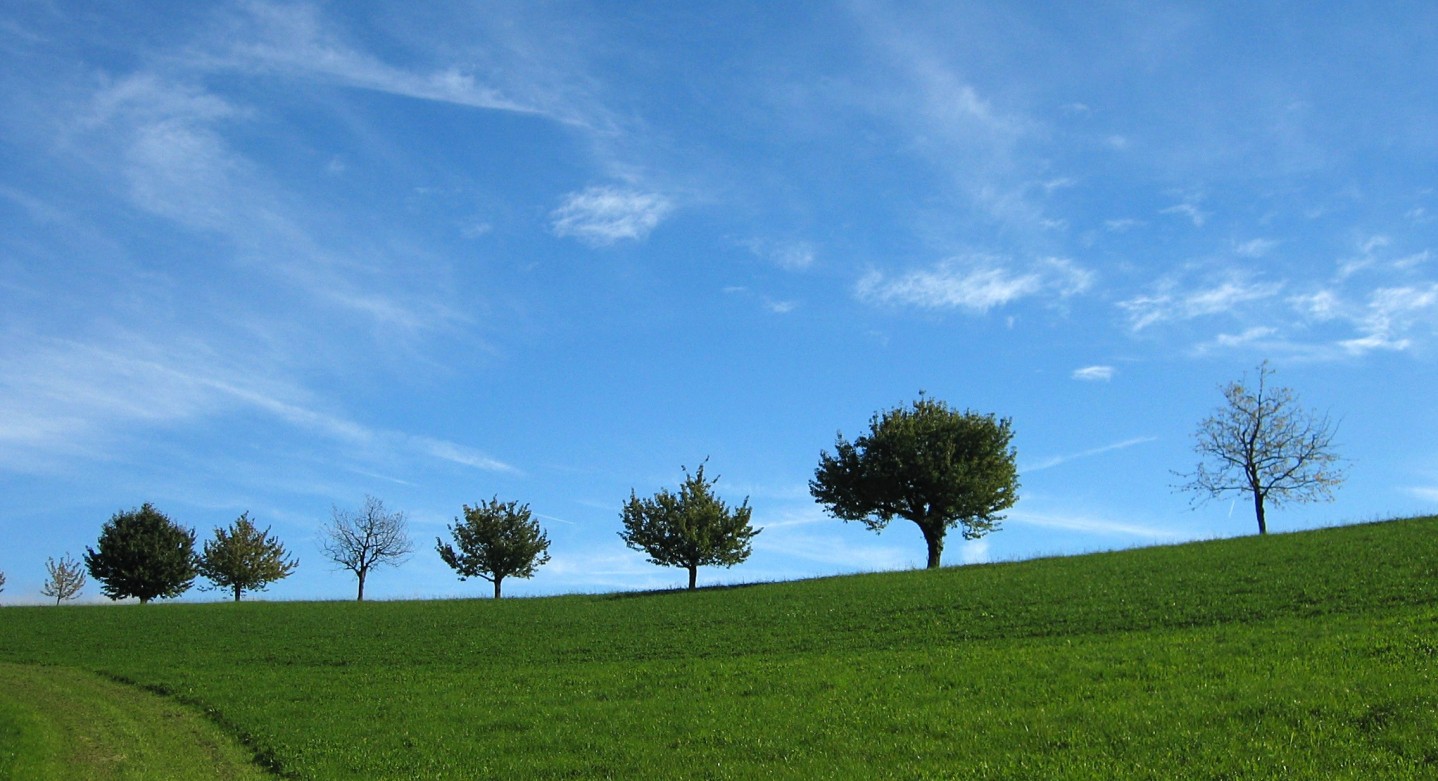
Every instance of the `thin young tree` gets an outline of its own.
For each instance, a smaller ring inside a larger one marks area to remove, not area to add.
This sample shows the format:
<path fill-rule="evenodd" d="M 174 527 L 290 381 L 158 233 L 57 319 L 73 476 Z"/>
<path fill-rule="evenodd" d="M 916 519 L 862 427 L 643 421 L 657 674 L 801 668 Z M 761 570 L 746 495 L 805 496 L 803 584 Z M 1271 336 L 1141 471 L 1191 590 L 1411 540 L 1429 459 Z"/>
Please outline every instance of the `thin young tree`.
<path fill-rule="evenodd" d="M 646 553 L 650 562 L 660 566 L 682 567 L 688 571 L 688 589 L 696 589 L 698 566 L 731 566 L 744 562 L 752 552 L 751 539 L 761 531 L 750 526 L 751 512 L 747 498 L 737 507 L 732 509 L 712 492 L 718 478 L 706 482 L 702 463 L 692 476 L 685 470 L 685 478 L 677 495 L 664 488 L 651 498 L 641 499 L 632 492 L 621 513 L 624 530 L 619 534 L 629 548 Z"/>
<path fill-rule="evenodd" d="M 1195 434 L 1195 451 L 1201 458 L 1193 473 L 1175 473 L 1188 481 L 1177 488 L 1195 494 L 1196 504 L 1228 494 L 1248 494 L 1253 503 L 1259 534 L 1267 534 L 1266 508 L 1292 502 L 1329 501 L 1345 476 L 1333 443 L 1338 428 L 1323 414 L 1301 407 L 1296 393 L 1288 387 L 1275 387 L 1269 382 L 1274 372 L 1267 360 L 1258 365 L 1256 382 L 1250 385 L 1245 378 L 1222 387 L 1225 403 L 1200 422 Z"/>
<path fill-rule="evenodd" d="M 85 584 L 86 578 L 83 564 L 66 553 L 58 563 L 51 556 L 46 559 L 47 579 L 40 590 L 42 595 L 55 598 L 57 606 L 64 601 L 76 598 Z"/>
<path fill-rule="evenodd" d="M 455 542 L 455 547 L 437 538 L 436 549 L 442 559 L 457 572 L 461 580 L 476 576 L 493 583 L 494 599 L 501 598 L 502 581 L 507 577 L 531 578 L 537 568 L 550 561 L 548 536 L 532 516 L 529 506 L 514 501 L 501 502 L 495 497 L 486 503 L 463 507 L 463 519 L 456 518 L 455 524 L 449 527 Z"/>
<path fill-rule="evenodd" d="M 102 593 L 114 601 L 135 596 L 143 605 L 156 598 L 176 597 L 189 589 L 196 574 L 194 548 L 195 532 L 180 526 L 147 502 L 137 509 L 118 512 L 104 525 L 96 548 L 87 548 L 84 560 L 91 577 L 100 582 Z"/>
<path fill-rule="evenodd" d="M 256 528 L 245 511 L 227 528 L 215 527 L 214 538 L 205 542 L 198 563 L 198 572 L 213 583 L 214 587 L 232 590 L 234 602 L 239 602 L 244 591 L 264 591 L 269 584 L 289 576 L 298 567 L 298 560 L 288 557 L 285 548 L 277 539 L 271 536 L 269 527 L 262 531 Z"/>
<path fill-rule="evenodd" d="M 358 579 L 357 601 L 363 601 L 366 579 L 373 569 L 384 566 L 397 566 L 407 560 L 414 550 L 412 542 L 408 535 L 406 518 L 403 512 L 387 512 L 381 500 L 367 495 L 360 510 L 350 511 L 332 507 L 332 521 L 321 530 L 321 549 L 325 556 L 342 568 L 352 571 Z"/>
<path fill-rule="evenodd" d="M 1018 479 L 1011 421 L 968 411 L 960 412 L 922 394 L 910 407 L 900 406 L 872 416 L 869 433 L 849 442 L 839 433 L 833 455 L 823 451 L 810 490 L 814 498 L 842 521 L 859 521 L 872 531 L 881 532 L 895 516 L 917 524 L 927 545 L 927 568 L 939 568 L 947 530 L 960 526 L 965 540 L 972 540 L 997 529 L 1003 512 L 1017 501 Z"/>

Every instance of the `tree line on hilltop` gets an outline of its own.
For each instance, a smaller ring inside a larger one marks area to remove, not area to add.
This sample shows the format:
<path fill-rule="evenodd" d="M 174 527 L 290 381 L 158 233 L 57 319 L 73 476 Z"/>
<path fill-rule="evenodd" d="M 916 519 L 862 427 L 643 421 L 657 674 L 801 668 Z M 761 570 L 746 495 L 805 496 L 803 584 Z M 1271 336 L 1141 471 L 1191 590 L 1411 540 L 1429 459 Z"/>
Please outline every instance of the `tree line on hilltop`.
<path fill-rule="evenodd" d="M 915 523 L 926 542 L 928 568 L 940 567 L 946 534 L 956 528 L 967 541 L 991 533 L 1018 499 L 1018 478 L 1011 420 L 951 407 L 920 392 L 918 400 L 873 415 L 867 432 L 851 441 L 838 434 L 832 454 L 823 450 L 809 490 L 832 516 L 880 532 L 896 517 Z M 227 527 L 217 527 L 196 553 L 196 535 L 148 504 L 116 513 L 103 526 L 96 547 L 87 549 L 82 564 L 68 556 L 47 560 L 47 578 L 40 592 L 58 603 L 78 597 L 89 573 L 111 600 L 134 598 L 142 603 L 181 595 L 201 576 L 237 600 L 291 575 L 300 564 L 267 529 L 260 530 L 245 512 Z M 1194 494 L 1196 503 L 1234 492 L 1251 496 L 1260 535 L 1267 532 L 1265 505 L 1328 499 L 1344 477 L 1332 446 L 1335 429 L 1325 417 L 1301 408 L 1292 389 L 1270 387 L 1271 367 L 1264 361 L 1252 386 L 1242 380 L 1223 386 L 1224 404 L 1199 423 L 1195 437 L 1200 463 L 1177 488 Z M 677 493 L 664 488 L 646 498 L 633 491 L 621 509 L 621 540 L 656 565 L 687 569 L 689 590 L 696 588 L 698 567 L 739 565 L 752 554 L 751 540 L 763 530 L 752 527 L 748 498 L 733 508 L 713 493 L 719 478 L 707 479 L 703 462 L 691 475 L 686 467 Z M 463 509 L 449 529 L 452 543 L 436 537 L 435 552 L 463 580 L 478 578 L 491 582 L 496 600 L 507 578 L 528 579 L 549 560 L 549 538 L 526 504 L 494 498 Z M 367 495 L 358 511 L 333 508 L 331 520 L 321 528 L 320 550 L 326 559 L 357 577 L 357 599 L 363 601 L 368 576 L 376 569 L 405 562 L 415 550 L 403 512 L 387 510 L 381 500 Z"/>

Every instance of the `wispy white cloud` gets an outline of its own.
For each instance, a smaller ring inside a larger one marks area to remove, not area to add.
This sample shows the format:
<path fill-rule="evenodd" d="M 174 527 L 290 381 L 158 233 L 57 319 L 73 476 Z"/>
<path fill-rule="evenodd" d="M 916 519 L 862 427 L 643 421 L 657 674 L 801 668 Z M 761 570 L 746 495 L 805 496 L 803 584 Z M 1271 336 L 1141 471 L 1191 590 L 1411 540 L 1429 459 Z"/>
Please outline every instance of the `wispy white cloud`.
<path fill-rule="evenodd" d="M 1381 288 L 1371 293 L 1365 310 L 1355 321 L 1362 336 L 1343 341 L 1339 344 L 1351 353 L 1360 354 L 1375 350 L 1404 351 L 1413 345 L 1411 333 L 1426 322 L 1432 331 L 1438 312 L 1438 282 L 1424 287 L 1399 287 Z"/>
<path fill-rule="evenodd" d="M 217 351 L 213 346 L 192 338 L 160 340 L 130 333 L 104 344 L 54 339 L 0 340 L 0 366 L 7 367 L 0 379 L 0 404 L 12 411 L 0 421 L 0 466 L 25 472 L 59 458 L 104 458 L 106 450 L 133 432 L 180 425 L 227 416 L 259 413 L 300 431 L 325 438 L 351 454 L 399 452 L 456 463 L 487 471 L 514 473 L 518 470 L 473 448 L 447 441 L 368 426 L 341 415 L 314 407 L 302 389 L 250 364 L 259 358 Z"/>
<path fill-rule="evenodd" d="M 1131 537 L 1153 542 L 1176 541 L 1187 538 L 1186 530 L 1152 526 L 1083 515 L 1056 514 L 1015 511 L 1008 517 L 1010 523 L 1102 536 L 1121 537 Z"/>
<path fill-rule="evenodd" d="M 813 267 L 816 257 L 816 249 L 810 242 L 793 240 L 773 241 L 758 239 L 752 239 L 741 243 L 757 256 L 763 258 L 788 271 L 801 271 Z"/>
<path fill-rule="evenodd" d="M 1082 381 L 1097 381 L 1106 382 L 1111 380 L 1115 373 L 1114 367 L 1106 365 L 1094 365 L 1077 369 L 1072 372 L 1071 378 Z"/>
<path fill-rule="evenodd" d="M 624 240 L 640 241 L 647 237 L 674 208 L 670 200 L 661 194 L 611 186 L 592 186 L 583 190 L 569 194 L 561 205 L 551 213 L 553 233 L 561 237 L 572 237 L 595 247 L 609 246 Z"/>
<path fill-rule="evenodd" d="M 539 91 L 505 89 L 487 78 L 491 76 L 457 64 L 442 65 L 426 69 L 408 69 L 392 65 L 345 41 L 331 20 L 326 19 L 315 5 L 252 2 L 245 4 L 243 14 L 236 16 L 224 39 L 192 52 L 192 59 L 202 67 L 286 75 L 421 100 L 443 102 L 472 108 L 548 116 L 565 123 L 586 124 L 586 120 Z"/>
<path fill-rule="evenodd" d="M 1182 290 L 1177 282 L 1171 279 L 1160 283 L 1155 292 L 1134 297 L 1118 303 L 1128 314 L 1131 330 L 1137 332 L 1159 323 L 1192 319 L 1233 313 L 1244 305 L 1273 298 L 1283 289 L 1283 283 L 1256 281 L 1243 274 L 1232 273 L 1217 283 Z"/>
<path fill-rule="evenodd" d="M 1126 439 L 1122 441 L 1074 453 L 1048 457 L 1030 465 L 1024 465 L 1020 470 L 1026 473 L 1046 470 L 1073 461 L 1092 457 L 1156 441 L 1157 437 L 1149 436 Z"/>
<path fill-rule="evenodd" d="M 1171 215 L 1177 215 L 1185 217 L 1196 227 L 1200 228 L 1204 226 L 1211 214 L 1202 210 L 1195 201 L 1186 201 L 1161 210 L 1160 214 Z"/>
<path fill-rule="evenodd" d="M 1237 243 L 1233 251 L 1240 256 L 1250 258 L 1260 258 L 1265 256 L 1280 244 L 1277 240 L 1260 238 L 1250 240 Z"/>
<path fill-rule="evenodd" d="M 882 305 L 904 305 L 927 309 L 962 309 L 978 315 L 1031 296 L 1043 294 L 1059 297 L 1067 297 L 1085 292 L 1092 284 L 1093 274 L 1064 258 L 1046 258 L 1017 271 L 998 256 L 980 255 L 942 261 L 927 269 L 918 269 L 894 277 L 877 270 L 869 271 L 855 286 L 855 294 L 863 302 Z"/>

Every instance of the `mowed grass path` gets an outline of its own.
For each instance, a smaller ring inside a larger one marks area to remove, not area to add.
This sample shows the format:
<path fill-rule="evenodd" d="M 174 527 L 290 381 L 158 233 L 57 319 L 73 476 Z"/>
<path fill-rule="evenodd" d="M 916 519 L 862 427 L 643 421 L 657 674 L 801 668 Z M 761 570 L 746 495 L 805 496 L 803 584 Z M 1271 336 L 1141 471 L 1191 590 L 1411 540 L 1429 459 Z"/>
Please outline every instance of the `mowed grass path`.
<path fill-rule="evenodd" d="M 268 776 L 254 764 L 251 753 L 198 712 L 173 701 L 78 670 L 54 667 L 0 663 L 0 778 L 33 781 L 84 779 L 91 781 L 134 779 L 138 781 L 197 781 L 201 779 L 260 781 Z"/>
<path fill-rule="evenodd" d="M 0 661 L 66 665 L 123 680 L 189 705 L 249 745 L 267 767 L 293 778 L 1315 778 L 1438 778 L 1438 519 L 1429 518 L 1070 558 L 683 592 L 492 601 L 163 605 L 0 609 Z"/>

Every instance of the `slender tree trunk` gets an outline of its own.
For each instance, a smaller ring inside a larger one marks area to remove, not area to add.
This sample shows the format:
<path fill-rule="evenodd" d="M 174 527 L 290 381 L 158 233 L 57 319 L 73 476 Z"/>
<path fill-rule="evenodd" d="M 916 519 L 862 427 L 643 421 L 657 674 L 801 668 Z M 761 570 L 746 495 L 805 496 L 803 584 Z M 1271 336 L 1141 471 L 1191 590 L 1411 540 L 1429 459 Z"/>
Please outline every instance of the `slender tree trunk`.
<path fill-rule="evenodd" d="M 692 590 L 696 589 L 697 577 L 697 565 L 688 566 L 688 589 Z"/>
<path fill-rule="evenodd" d="M 357 601 L 363 602 L 364 597 L 364 593 L 365 579 L 367 572 L 363 570 L 357 573 L 358 581 Z"/>
<path fill-rule="evenodd" d="M 1264 496 L 1256 490 L 1253 493 L 1257 523 L 1260 535 L 1267 534 L 1264 503 Z"/>
<path fill-rule="evenodd" d="M 238 603 L 241 601 L 241 587 L 237 583 L 234 587 L 234 601 Z"/>
<path fill-rule="evenodd" d="M 494 599 L 499 600 L 501 597 L 501 586 L 502 578 L 496 577 L 493 582 L 494 588 Z"/>

